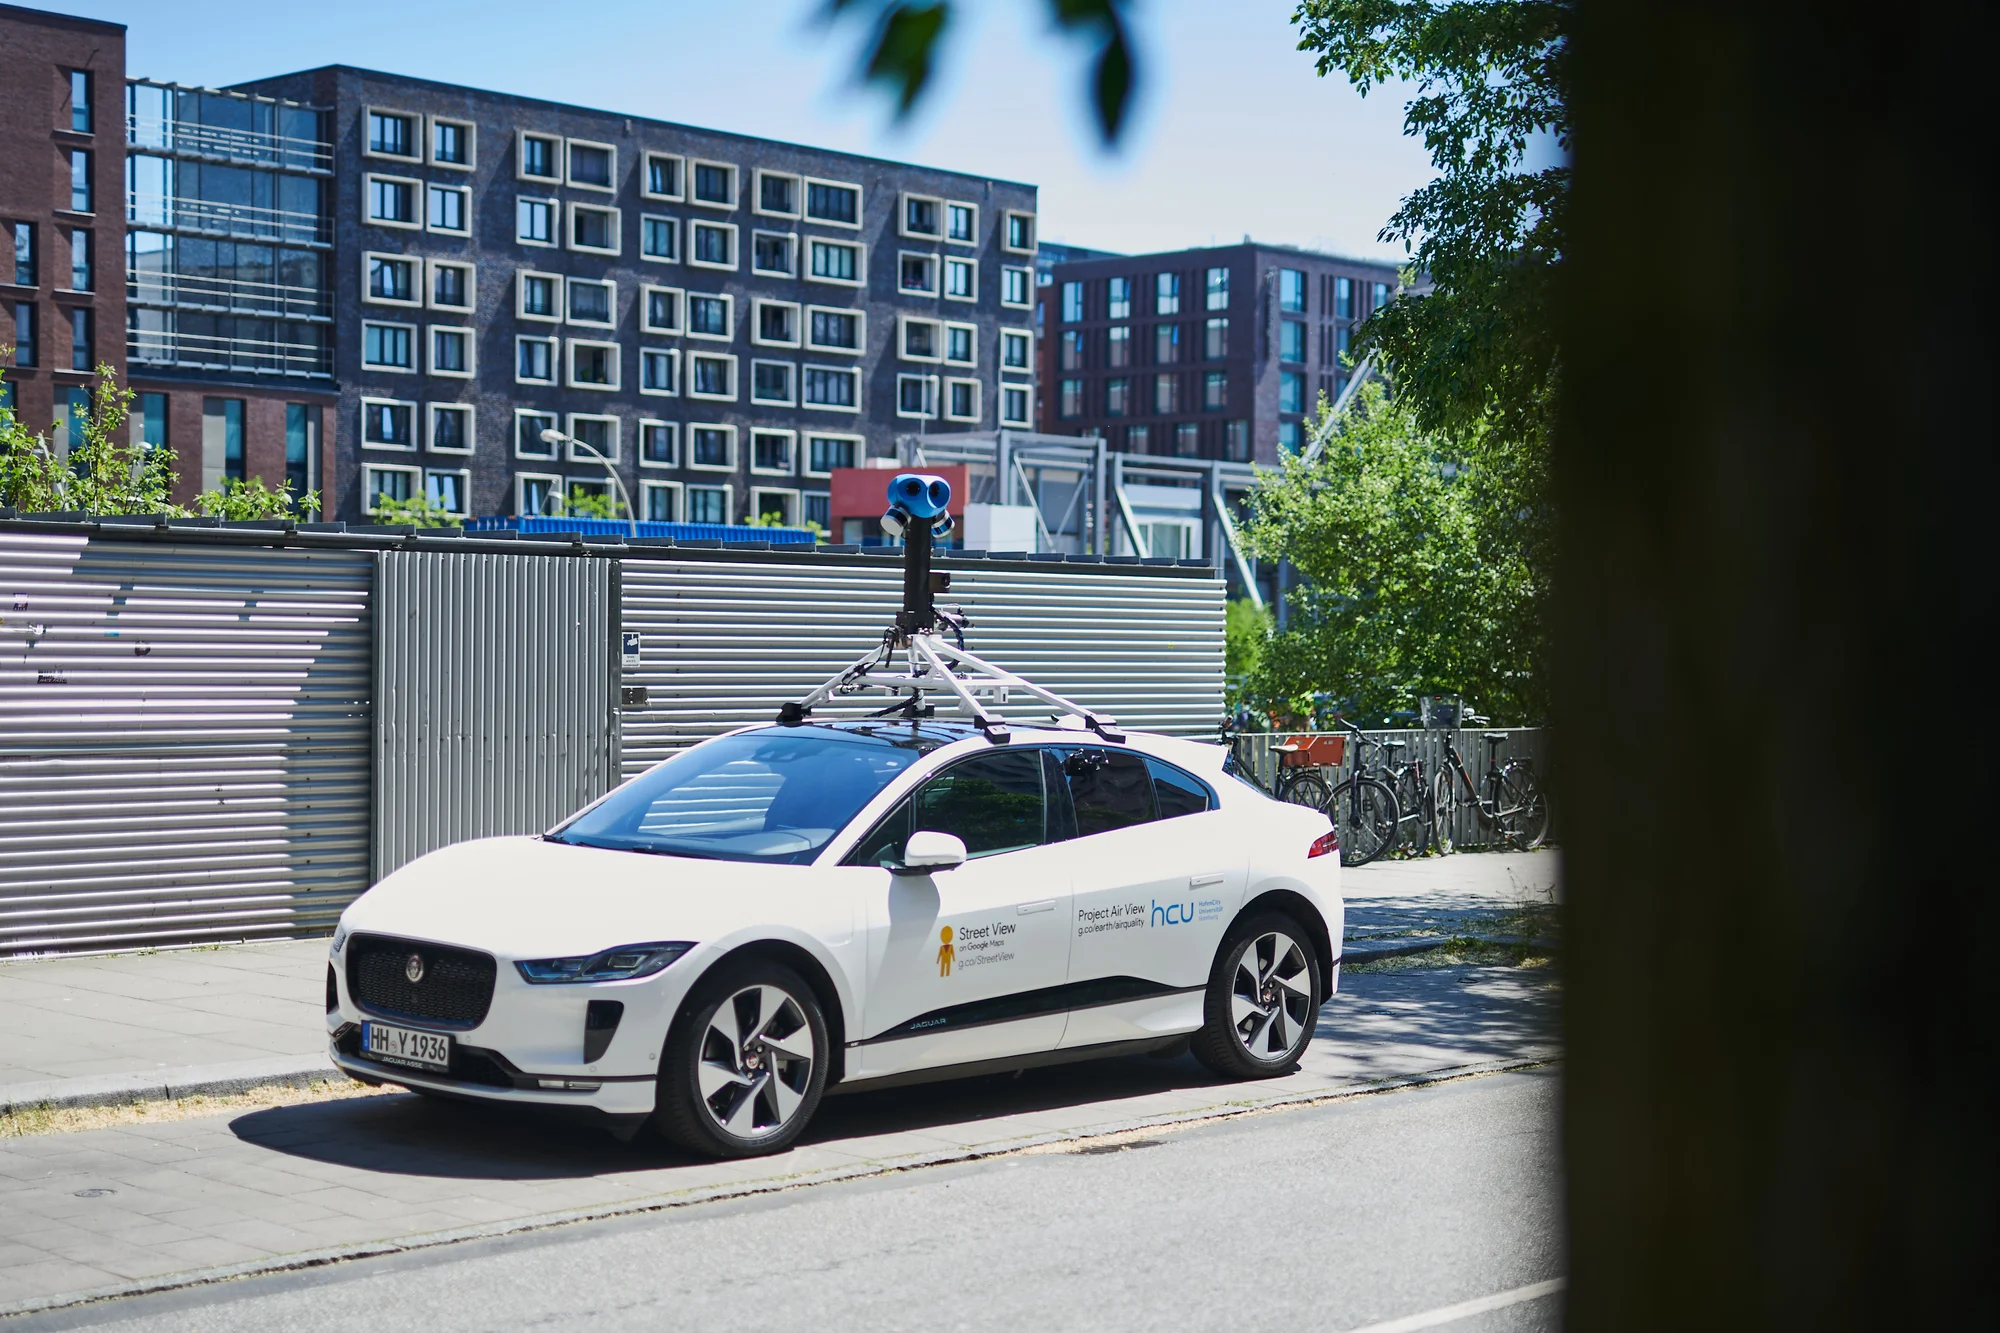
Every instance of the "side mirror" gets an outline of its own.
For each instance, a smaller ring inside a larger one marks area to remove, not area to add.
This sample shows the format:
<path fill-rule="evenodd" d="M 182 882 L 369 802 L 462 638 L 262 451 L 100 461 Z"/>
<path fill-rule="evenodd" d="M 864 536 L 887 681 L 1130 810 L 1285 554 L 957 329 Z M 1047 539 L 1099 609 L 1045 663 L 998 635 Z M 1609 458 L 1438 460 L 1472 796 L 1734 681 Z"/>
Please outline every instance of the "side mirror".
<path fill-rule="evenodd" d="M 956 868 L 967 860 L 968 853 L 963 841 L 955 835 L 934 831 L 919 831 L 912 834 L 906 845 L 902 865 L 894 868 L 900 874 L 918 875 Z"/>

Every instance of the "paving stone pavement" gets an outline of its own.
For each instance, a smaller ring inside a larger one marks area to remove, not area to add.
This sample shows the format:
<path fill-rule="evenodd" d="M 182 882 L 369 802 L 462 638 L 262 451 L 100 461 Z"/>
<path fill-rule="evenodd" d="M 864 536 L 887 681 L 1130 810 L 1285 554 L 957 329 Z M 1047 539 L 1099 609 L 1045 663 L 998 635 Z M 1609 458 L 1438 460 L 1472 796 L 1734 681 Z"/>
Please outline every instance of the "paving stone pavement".
<path fill-rule="evenodd" d="M 929 1164 L 1070 1138 L 1363 1090 L 1402 1078 L 1555 1058 L 1557 991 L 1543 969 L 1454 969 L 1350 976 L 1326 1007 L 1303 1066 L 1289 1077 L 1253 1083 L 1219 1083 L 1188 1058 L 1134 1058 L 830 1098 L 801 1146 L 773 1157 L 726 1163 L 697 1162 L 647 1135 L 631 1144 L 518 1109 L 468 1106 L 399 1093 L 289 1106 L 229 1116 L 0 1140 L 0 1315 L 87 1299 L 602 1215 Z"/>

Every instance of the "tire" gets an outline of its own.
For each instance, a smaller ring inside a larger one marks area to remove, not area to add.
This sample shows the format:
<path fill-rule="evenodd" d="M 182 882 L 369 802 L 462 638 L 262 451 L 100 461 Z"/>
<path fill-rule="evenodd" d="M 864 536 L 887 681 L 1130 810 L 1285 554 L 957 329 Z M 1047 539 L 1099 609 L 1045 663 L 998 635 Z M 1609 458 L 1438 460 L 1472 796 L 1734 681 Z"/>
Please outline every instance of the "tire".
<path fill-rule="evenodd" d="M 1400 813 L 1395 795 L 1387 785 L 1373 778 L 1352 778 L 1335 788 L 1327 811 L 1339 836 L 1342 866 L 1361 866 L 1373 861 L 1393 848 L 1400 837 Z"/>
<path fill-rule="evenodd" d="M 1399 775 L 1396 791 L 1400 820 L 1401 844 L 1410 856 L 1421 856 L 1427 853 L 1432 838 L 1429 796 L 1416 772 L 1407 770 Z"/>
<path fill-rule="evenodd" d="M 1455 771 L 1447 768 L 1434 775 L 1432 787 L 1432 809 L 1431 842 L 1441 854 L 1451 854 L 1455 849 L 1454 832 L 1457 787 Z"/>
<path fill-rule="evenodd" d="M 1330 798 L 1330 790 L 1325 780 L 1316 773 L 1306 772 L 1300 774 L 1282 787 L 1280 799 L 1287 803 L 1325 811 Z"/>
<path fill-rule="evenodd" d="M 1226 937 L 1213 966 L 1204 1002 L 1205 1025 L 1192 1037 L 1191 1051 L 1206 1068 L 1225 1078 L 1248 1079 L 1278 1076 L 1293 1070 L 1312 1036 L 1323 983 L 1309 933 L 1289 915 L 1267 911 L 1239 921 Z"/>
<path fill-rule="evenodd" d="M 1499 793 L 1502 809 L 1509 811 L 1496 820 L 1504 842 L 1519 850 L 1533 850 L 1543 845 L 1547 838 L 1551 820 L 1549 803 L 1531 769 L 1520 765 L 1510 765 L 1502 774 Z"/>
<path fill-rule="evenodd" d="M 814 1114 L 823 1093 L 831 1050 L 826 1022 L 811 988 L 792 970 L 769 960 L 750 958 L 722 965 L 703 980 L 668 1037 L 660 1075 L 655 1122 L 660 1133 L 672 1142 L 703 1156 L 737 1158 L 781 1152 L 796 1140 Z"/>

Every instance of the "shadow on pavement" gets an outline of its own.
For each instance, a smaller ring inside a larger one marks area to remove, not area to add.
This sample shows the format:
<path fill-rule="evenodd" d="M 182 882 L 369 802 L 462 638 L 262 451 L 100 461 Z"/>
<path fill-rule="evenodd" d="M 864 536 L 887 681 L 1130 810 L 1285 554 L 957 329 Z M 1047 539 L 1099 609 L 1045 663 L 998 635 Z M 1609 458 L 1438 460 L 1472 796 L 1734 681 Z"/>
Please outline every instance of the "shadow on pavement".
<path fill-rule="evenodd" d="M 366 1171 L 457 1179 L 553 1180 L 672 1168 L 699 1161 L 646 1132 L 627 1144 L 584 1122 L 532 1108 L 461 1102 L 402 1094 L 280 1107 L 249 1113 L 230 1122 L 237 1138 L 268 1150 Z M 1342 992 L 1324 1007 L 1302 1071 L 1326 1077 L 1329 1086 L 1511 1056 L 1555 1038 L 1556 999 L 1545 972 L 1519 969 L 1454 968 L 1345 977 Z M 801 1146 L 907 1131 L 966 1126 L 1015 1114 L 1073 1108 L 1172 1090 L 1213 1086 L 1221 1082 L 1189 1056 L 1171 1058 L 1126 1057 L 826 1098 Z"/>

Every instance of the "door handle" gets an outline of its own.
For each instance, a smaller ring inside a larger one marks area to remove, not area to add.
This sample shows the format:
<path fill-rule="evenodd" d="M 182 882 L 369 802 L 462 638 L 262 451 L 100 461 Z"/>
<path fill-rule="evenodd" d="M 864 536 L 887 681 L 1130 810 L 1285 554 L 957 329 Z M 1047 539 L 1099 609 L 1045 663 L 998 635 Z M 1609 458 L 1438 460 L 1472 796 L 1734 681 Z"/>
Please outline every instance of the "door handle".
<path fill-rule="evenodd" d="M 1050 911 L 1055 908 L 1056 899 L 1046 899 L 1033 902 L 1022 903 L 1017 906 L 1017 915 L 1026 915 Z"/>
<path fill-rule="evenodd" d="M 1222 883 L 1225 877 L 1222 873 L 1193 876 L 1188 883 L 1191 888 L 1198 888 L 1210 886 Z"/>

